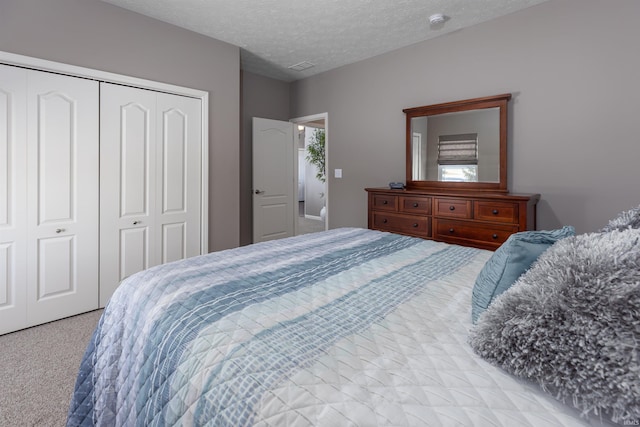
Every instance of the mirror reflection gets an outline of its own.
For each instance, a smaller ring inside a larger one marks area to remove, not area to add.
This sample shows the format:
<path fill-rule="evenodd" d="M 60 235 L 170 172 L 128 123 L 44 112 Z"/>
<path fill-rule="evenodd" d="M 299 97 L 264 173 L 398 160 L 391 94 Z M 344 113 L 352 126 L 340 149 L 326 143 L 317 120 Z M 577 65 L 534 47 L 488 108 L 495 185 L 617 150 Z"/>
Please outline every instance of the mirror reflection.
<path fill-rule="evenodd" d="M 411 176 L 414 181 L 468 182 L 483 182 L 496 183 L 500 182 L 500 107 L 490 108 L 414 117 L 411 118 Z"/>

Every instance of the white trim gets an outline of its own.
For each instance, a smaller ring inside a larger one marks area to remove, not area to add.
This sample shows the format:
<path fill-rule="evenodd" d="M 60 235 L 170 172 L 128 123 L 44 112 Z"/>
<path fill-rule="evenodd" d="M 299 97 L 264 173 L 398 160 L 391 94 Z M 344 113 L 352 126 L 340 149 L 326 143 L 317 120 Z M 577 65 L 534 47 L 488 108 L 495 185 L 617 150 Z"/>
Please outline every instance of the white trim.
<path fill-rule="evenodd" d="M 202 190 L 201 205 L 201 253 L 205 254 L 209 252 L 209 243 L 208 239 L 209 235 L 209 185 L 209 122 L 209 93 L 204 91 L 199 91 L 202 92 L 201 101 L 202 121 L 201 119 L 202 127 L 201 168 L 202 173 L 201 192 Z"/>
<path fill-rule="evenodd" d="M 45 71 L 105 82 L 125 85 L 197 98 L 201 99 L 206 92 L 201 90 L 168 84 L 140 78 L 118 74 L 67 64 L 0 51 L 0 62 L 4 64 L 36 69 L 36 70 Z"/>
<path fill-rule="evenodd" d="M 0 51 L 0 63 L 7 65 L 15 66 L 66 75 L 93 80 L 129 86 L 195 98 L 201 100 L 202 121 L 202 179 L 201 214 L 202 218 L 201 229 L 201 252 L 204 254 L 208 252 L 208 173 L 209 121 L 209 93 L 202 90 L 174 85 L 118 74 L 46 60 L 7 52 Z"/>
<path fill-rule="evenodd" d="M 326 210 L 325 223 L 325 230 L 329 229 L 330 208 L 329 203 L 329 196 L 330 192 L 329 185 L 330 181 L 329 176 L 330 176 L 329 159 L 329 133 L 328 112 L 300 117 L 290 119 L 289 121 L 296 124 L 299 123 L 312 122 L 320 119 L 324 119 L 325 128 L 324 126 L 325 136 L 325 171 L 326 175 L 325 188 L 325 206 Z M 297 199 L 295 205 L 296 209 L 296 215 L 297 217 Z M 296 162 L 296 178 L 297 176 L 297 160 Z M 297 198 L 297 191 L 296 193 L 296 200 Z M 297 227 L 296 229 L 296 235 L 297 233 Z"/>

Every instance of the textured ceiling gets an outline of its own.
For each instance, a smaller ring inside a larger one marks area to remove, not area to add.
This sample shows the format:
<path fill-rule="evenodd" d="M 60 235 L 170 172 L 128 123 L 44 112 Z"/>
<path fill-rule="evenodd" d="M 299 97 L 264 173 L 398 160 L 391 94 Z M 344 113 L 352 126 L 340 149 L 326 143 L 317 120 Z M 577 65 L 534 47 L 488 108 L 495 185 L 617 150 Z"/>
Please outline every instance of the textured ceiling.
<path fill-rule="evenodd" d="M 464 28 L 538 4 L 549 0 L 252 0 L 102 0 L 110 3 L 241 47 L 241 69 L 285 81 L 293 81 Z M 428 17 L 437 13 L 445 14 L 446 20 L 443 25 L 430 26 Z M 300 72 L 288 68 L 303 62 L 315 65 Z"/>

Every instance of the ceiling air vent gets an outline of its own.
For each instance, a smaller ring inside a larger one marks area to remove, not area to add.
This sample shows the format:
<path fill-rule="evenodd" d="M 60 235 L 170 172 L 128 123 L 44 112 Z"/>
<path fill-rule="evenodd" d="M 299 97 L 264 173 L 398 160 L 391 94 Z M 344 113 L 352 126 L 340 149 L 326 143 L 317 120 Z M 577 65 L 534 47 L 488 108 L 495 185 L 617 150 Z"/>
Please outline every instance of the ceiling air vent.
<path fill-rule="evenodd" d="M 303 61 L 296 64 L 287 67 L 289 68 L 289 69 L 297 71 L 302 71 L 311 68 L 315 66 L 316 65 L 308 61 Z"/>

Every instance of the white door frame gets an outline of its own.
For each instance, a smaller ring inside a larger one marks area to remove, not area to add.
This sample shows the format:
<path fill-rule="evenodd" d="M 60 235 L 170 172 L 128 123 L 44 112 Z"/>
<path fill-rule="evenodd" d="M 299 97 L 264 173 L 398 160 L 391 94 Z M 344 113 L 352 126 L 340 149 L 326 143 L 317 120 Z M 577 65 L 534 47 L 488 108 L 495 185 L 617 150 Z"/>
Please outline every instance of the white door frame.
<path fill-rule="evenodd" d="M 329 198 L 330 191 L 329 188 L 329 161 L 328 163 L 329 155 L 329 133 L 328 112 L 300 117 L 290 119 L 289 121 L 296 124 L 303 124 L 320 120 L 324 120 L 325 140 L 325 171 L 326 175 L 325 188 L 325 203 L 326 209 L 325 226 L 325 230 L 329 230 L 329 219 L 330 215 Z M 298 214 L 297 212 L 298 208 L 298 194 L 296 190 L 294 200 L 295 217 L 297 218 Z M 298 146 L 293 147 L 296 151 L 296 161 L 294 167 L 294 176 L 298 176 L 297 152 Z M 295 221 L 295 234 L 298 235 L 298 221 Z"/>
<path fill-rule="evenodd" d="M 0 51 L 0 63 L 46 71 L 94 80 L 118 84 L 196 98 L 201 100 L 202 116 L 202 142 L 201 153 L 202 157 L 201 166 L 202 170 L 201 229 L 201 254 L 208 253 L 208 197 L 209 193 L 208 184 L 209 179 L 208 174 L 209 156 L 208 152 L 209 140 L 208 120 L 209 116 L 209 93 L 201 90 L 174 85 L 133 77 L 77 66 Z"/>

